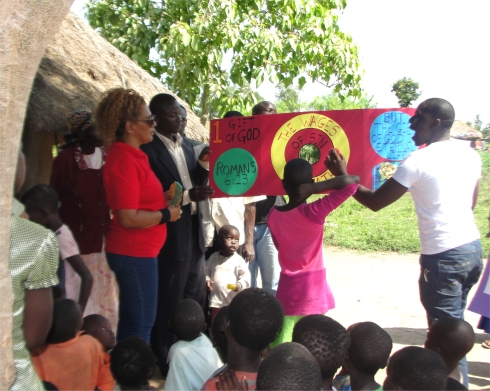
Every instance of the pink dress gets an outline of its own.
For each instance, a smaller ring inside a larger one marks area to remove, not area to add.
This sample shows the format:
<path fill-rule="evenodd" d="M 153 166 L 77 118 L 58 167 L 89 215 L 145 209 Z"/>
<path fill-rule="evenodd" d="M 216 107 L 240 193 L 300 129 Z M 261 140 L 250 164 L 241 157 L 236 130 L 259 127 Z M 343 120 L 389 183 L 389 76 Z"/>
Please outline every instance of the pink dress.
<path fill-rule="evenodd" d="M 334 190 L 329 195 L 309 204 L 303 204 L 292 210 L 282 212 L 272 208 L 267 219 L 274 243 L 277 249 L 281 271 L 276 298 L 283 304 L 285 316 L 296 316 L 314 314 L 323 314 L 335 307 L 334 298 L 326 279 L 326 271 L 323 260 L 323 238 L 325 217 L 357 191 L 357 184 L 351 184 L 340 190 Z"/>

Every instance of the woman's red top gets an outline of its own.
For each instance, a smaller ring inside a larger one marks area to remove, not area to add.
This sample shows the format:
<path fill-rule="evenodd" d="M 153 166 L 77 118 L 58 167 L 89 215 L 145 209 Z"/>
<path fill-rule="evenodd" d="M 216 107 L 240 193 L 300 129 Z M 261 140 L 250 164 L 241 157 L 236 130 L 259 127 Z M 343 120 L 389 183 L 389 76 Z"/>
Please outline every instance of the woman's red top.
<path fill-rule="evenodd" d="M 106 251 L 114 254 L 139 257 L 156 257 L 165 242 L 167 229 L 165 224 L 143 229 L 128 229 L 120 226 L 117 216 L 117 211 L 125 209 L 134 210 L 157 211 L 166 207 L 163 187 L 151 169 L 148 160 L 147 155 L 140 150 L 121 142 L 115 142 L 109 151 L 103 174 L 104 185 L 107 201 L 112 211 L 113 216 L 107 236 Z"/>

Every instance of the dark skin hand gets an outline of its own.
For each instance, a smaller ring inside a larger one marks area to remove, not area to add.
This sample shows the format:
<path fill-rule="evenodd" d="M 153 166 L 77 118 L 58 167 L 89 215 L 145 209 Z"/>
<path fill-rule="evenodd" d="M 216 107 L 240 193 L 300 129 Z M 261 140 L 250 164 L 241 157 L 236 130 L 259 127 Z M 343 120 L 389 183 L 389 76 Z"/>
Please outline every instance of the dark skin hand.
<path fill-rule="evenodd" d="M 209 186 L 195 186 L 194 188 L 190 189 L 188 193 L 191 200 L 195 202 L 204 200 L 210 197 L 214 194 L 214 190 Z M 210 150 L 209 146 L 205 146 L 201 152 L 197 160 L 205 161 L 209 161 L 209 155 L 211 151 Z"/>
<path fill-rule="evenodd" d="M 24 332 L 24 336 L 27 348 L 30 350 L 34 349 L 44 344 L 52 323 L 53 304 L 52 289 L 50 288 L 43 288 L 45 289 L 25 290 L 25 304 L 23 324 L 22 327 Z"/>
<path fill-rule="evenodd" d="M 248 385 L 246 381 L 246 377 L 244 375 L 240 381 L 238 379 L 235 372 L 233 370 L 221 374 L 216 382 L 216 387 L 218 391 L 236 391 L 234 390 L 248 391 Z"/>
<path fill-rule="evenodd" d="M 254 235 L 254 229 L 256 212 L 256 208 L 255 203 L 250 203 L 245 205 L 244 217 L 245 229 L 245 240 L 242 249 L 242 255 L 246 262 L 251 262 L 254 260 L 255 254 L 253 243 Z"/>
<path fill-rule="evenodd" d="M 66 260 L 77 274 L 81 277 L 81 283 L 79 299 L 78 303 L 80 306 L 83 312 L 87 303 L 90 295 L 93 283 L 93 278 L 90 272 L 81 258 L 78 254 L 73 256 L 66 258 Z"/>

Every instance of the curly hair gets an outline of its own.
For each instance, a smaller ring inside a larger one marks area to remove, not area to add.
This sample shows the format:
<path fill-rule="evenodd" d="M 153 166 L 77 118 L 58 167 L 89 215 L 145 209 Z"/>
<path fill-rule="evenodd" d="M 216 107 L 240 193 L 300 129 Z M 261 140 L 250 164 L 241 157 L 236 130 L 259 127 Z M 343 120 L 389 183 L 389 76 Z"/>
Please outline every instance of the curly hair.
<path fill-rule="evenodd" d="M 202 308 L 196 301 L 189 299 L 183 299 L 175 307 L 172 314 L 171 321 L 174 333 L 177 335 L 178 339 L 186 341 L 192 341 L 198 337 L 203 329 L 205 322 L 204 313 Z"/>
<path fill-rule="evenodd" d="M 126 122 L 137 118 L 141 106 L 145 104 L 144 98 L 133 89 L 116 88 L 106 91 L 103 95 L 95 110 L 95 115 L 96 123 L 102 134 L 105 145 L 110 145 L 114 140 L 121 141 L 124 135 Z"/>
<path fill-rule="evenodd" d="M 320 366 L 322 377 L 325 380 L 333 378 L 333 377 L 344 361 L 347 356 L 348 349 L 350 345 L 350 338 L 349 334 L 343 326 L 335 320 L 323 315 L 308 315 L 298 321 L 293 330 L 292 341 L 300 344 L 306 347 L 315 358 Z"/>
<path fill-rule="evenodd" d="M 319 367 L 315 359 L 309 351 L 302 345 L 292 342 L 287 342 L 274 347 L 264 359 L 258 369 L 256 382 L 258 390 L 320 390 L 322 380 Z"/>
<path fill-rule="evenodd" d="M 388 333 L 375 323 L 371 322 L 362 322 L 355 326 L 350 333 L 351 345 L 348 351 L 350 360 L 355 368 L 371 375 L 375 375 L 380 368 L 384 368 L 387 363 L 393 347 L 392 339 Z"/>
<path fill-rule="evenodd" d="M 276 339 L 276 337 L 282 326 L 284 318 L 284 312 L 281 304 L 278 299 L 271 294 L 260 288 L 250 288 L 242 291 L 235 296 L 229 305 L 228 316 L 232 336 L 239 345 L 256 350 L 263 350 Z"/>

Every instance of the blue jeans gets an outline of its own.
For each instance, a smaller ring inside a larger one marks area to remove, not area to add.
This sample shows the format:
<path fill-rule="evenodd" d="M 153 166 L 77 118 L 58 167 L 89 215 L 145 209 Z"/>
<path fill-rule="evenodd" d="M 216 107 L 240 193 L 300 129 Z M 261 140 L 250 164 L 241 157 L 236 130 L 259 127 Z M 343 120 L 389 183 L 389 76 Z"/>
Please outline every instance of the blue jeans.
<path fill-rule="evenodd" d="M 119 320 L 117 330 L 117 339 L 118 341 L 131 336 L 139 336 L 148 343 L 150 342 L 150 333 L 155 320 L 157 302 L 158 280 L 158 273 L 157 258 L 147 258 L 127 256 L 110 253 L 106 253 L 107 259 L 109 266 L 114 273 L 119 287 Z"/>
<path fill-rule="evenodd" d="M 482 259 L 482 251 L 480 239 L 437 254 L 427 255 L 421 254 L 420 259 L 421 272 L 419 280 L 420 300 L 426 311 L 429 325 L 439 318 L 446 316 L 464 319 L 464 311 L 466 307 L 467 297 L 470 290 L 477 282 L 481 274 L 483 266 Z M 465 357 L 460 362 L 460 370 L 463 376 L 464 384 L 468 387 L 468 369 Z"/>
<path fill-rule="evenodd" d="M 276 294 L 280 273 L 281 270 L 278 259 L 278 254 L 272 239 L 270 231 L 266 224 L 262 224 L 254 226 L 254 243 L 255 257 L 253 262 L 249 263 L 249 270 L 251 274 L 251 287 L 257 287 L 257 281 L 258 269 L 260 268 L 263 289 L 274 295 Z"/>

